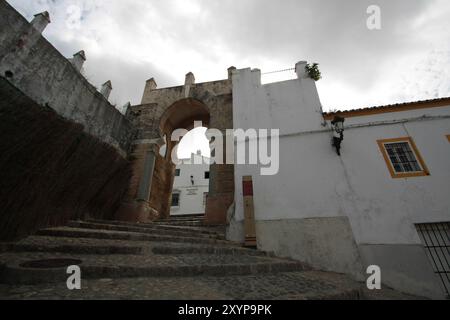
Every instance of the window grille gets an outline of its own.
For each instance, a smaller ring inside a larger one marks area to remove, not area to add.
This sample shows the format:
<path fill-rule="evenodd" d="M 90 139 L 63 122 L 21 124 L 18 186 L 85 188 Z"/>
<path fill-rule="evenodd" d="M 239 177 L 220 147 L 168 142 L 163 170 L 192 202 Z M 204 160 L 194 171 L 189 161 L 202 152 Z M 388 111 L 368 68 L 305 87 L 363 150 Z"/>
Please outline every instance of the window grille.
<path fill-rule="evenodd" d="M 420 165 L 409 143 L 407 142 L 399 142 L 397 143 L 388 143 L 384 145 L 396 173 L 419 172 L 423 170 Z"/>
<path fill-rule="evenodd" d="M 430 174 L 412 138 L 410 137 L 405 137 L 403 138 L 399 138 L 383 140 L 379 140 L 378 143 L 382 154 L 385 160 L 392 177 L 393 178 L 405 178 L 425 176 L 429 176 Z"/>
<path fill-rule="evenodd" d="M 450 298 L 450 222 L 445 222 L 441 223 L 437 223 L 417 224 L 416 227 L 426 250 L 429 259 L 433 267 L 434 271 L 441 281 L 447 297 Z"/>

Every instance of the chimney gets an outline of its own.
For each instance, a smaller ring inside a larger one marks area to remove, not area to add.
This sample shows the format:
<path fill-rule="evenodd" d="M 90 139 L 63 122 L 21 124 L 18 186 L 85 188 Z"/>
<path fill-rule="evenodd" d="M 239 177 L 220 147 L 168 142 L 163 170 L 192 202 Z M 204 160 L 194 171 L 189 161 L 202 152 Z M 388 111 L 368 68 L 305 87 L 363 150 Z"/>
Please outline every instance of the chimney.
<path fill-rule="evenodd" d="M 111 81 L 106 81 L 102 86 L 100 92 L 106 99 L 108 99 L 110 94 L 112 90 L 112 85 Z"/>
<path fill-rule="evenodd" d="M 306 61 L 300 61 L 295 65 L 295 69 L 298 79 L 304 79 L 308 78 L 306 71 L 306 67 L 307 63 Z"/>
<path fill-rule="evenodd" d="M 190 73 L 186 74 L 185 81 L 185 85 L 187 86 L 194 85 L 195 83 L 195 77 L 193 73 L 192 72 L 188 72 Z"/>
<path fill-rule="evenodd" d="M 42 33 L 45 29 L 48 24 L 51 23 L 49 14 L 46 10 L 45 12 L 39 13 L 34 16 L 34 18 L 31 22 L 32 27 L 35 29 L 40 33 Z"/>
<path fill-rule="evenodd" d="M 76 70 L 80 72 L 84 63 L 86 60 L 85 52 L 82 50 L 73 55 L 73 59 L 69 59 L 72 64 L 76 69 Z"/>

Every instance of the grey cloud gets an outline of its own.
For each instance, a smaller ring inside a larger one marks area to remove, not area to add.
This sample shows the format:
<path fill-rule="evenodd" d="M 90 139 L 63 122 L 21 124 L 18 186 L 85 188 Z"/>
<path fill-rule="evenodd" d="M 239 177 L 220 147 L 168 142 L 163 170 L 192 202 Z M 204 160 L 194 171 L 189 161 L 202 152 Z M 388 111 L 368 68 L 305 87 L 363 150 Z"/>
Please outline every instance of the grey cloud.
<path fill-rule="evenodd" d="M 133 105 L 141 103 L 141 99 L 146 80 L 154 76 L 157 80 L 159 87 L 164 87 L 175 81 L 172 78 L 155 67 L 146 63 L 131 62 L 124 60 L 119 60 L 114 56 L 104 56 L 100 57 L 91 57 L 88 67 L 89 73 L 86 74 L 88 78 L 93 79 L 98 86 L 110 79 L 113 85 L 113 91 L 110 98 L 111 102 L 120 106 L 124 105 L 127 101 L 131 101 Z"/>
<path fill-rule="evenodd" d="M 433 1 L 376 1 L 382 8 L 383 29 L 378 32 L 371 32 L 366 27 L 366 8 L 375 2 L 358 0 L 348 1 L 302 1 L 288 0 L 282 1 L 241 1 L 237 4 L 224 1 L 213 1 L 213 11 L 215 18 L 209 33 L 221 36 L 230 49 L 248 56 L 273 56 L 286 61 L 293 61 L 304 58 L 320 62 L 329 74 L 336 74 L 343 81 L 353 80 L 363 88 L 371 85 L 379 71 L 378 66 L 381 61 L 392 58 L 417 47 L 419 43 L 412 41 L 414 35 L 397 33 L 397 27 L 408 29 L 410 22 L 428 6 L 433 6 Z"/>
<path fill-rule="evenodd" d="M 350 87 L 356 92 L 368 92 L 377 84 L 383 81 L 387 73 L 386 66 L 395 65 L 411 53 L 427 50 L 429 45 L 416 35 L 413 28 L 414 21 L 430 8 L 444 4 L 436 0 L 284 0 L 280 1 L 262 0 L 209 0 L 200 2 L 202 11 L 197 15 L 181 15 L 174 10 L 173 3 L 168 1 L 135 0 L 119 2 L 112 0 L 102 5 L 101 9 L 114 18 L 121 31 L 116 40 L 124 44 L 152 43 L 151 31 L 156 31 L 160 37 L 174 44 L 185 70 L 160 70 L 154 65 L 108 54 L 108 48 L 104 48 L 104 55 L 97 57 L 88 55 L 89 74 L 98 85 L 100 81 L 110 79 L 115 83 L 113 97 L 121 103 L 128 101 L 139 102 L 145 80 L 152 76 L 156 77 L 160 87 L 165 86 L 179 85 L 182 74 L 188 71 L 195 71 L 203 61 L 220 61 L 223 53 L 230 53 L 238 61 L 230 61 L 228 65 L 218 65 L 211 73 L 221 78 L 226 68 L 232 64 L 238 67 L 259 67 L 256 62 L 276 59 L 284 64 L 279 67 L 290 67 L 300 59 L 319 62 L 324 76 L 321 87 L 326 96 L 329 84 L 338 83 Z M 379 31 L 370 31 L 366 28 L 367 8 L 371 3 L 381 6 L 383 28 Z M 62 43 L 56 31 L 48 39 L 67 55 L 79 49 L 76 43 Z M 10 0 L 10 4 L 15 4 L 23 10 L 36 9 L 36 5 L 27 5 L 25 0 Z M 187 51 L 194 52 L 197 61 L 189 61 L 184 56 Z M 55 11 L 61 8 L 61 3 L 70 3 L 70 0 L 59 1 L 52 7 Z M 448 28 L 448 21 L 429 21 Z M 151 13 L 157 22 L 143 17 L 145 13 Z M 93 10 L 87 13 L 92 20 L 98 13 Z M 402 93 L 384 93 L 384 95 L 403 97 Z M 94 29 L 90 36 L 100 38 L 105 35 L 97 34 Z M 211 49 L 216 43 L 224 52 Z M 155 51 L 160 55 L 166 54 L 155 47 Z M 348 104 L 353 105 L 352 97 L 348 96 Z M 255 61 L 255 65 L 244 65 L 250 62 Z M 443 42 L 446 33 L 443 27 Z M 102 23 L 101 18 L 96 23 Z M 133 46 L 134 51 L 139 46 Z M 107 5 L 114 2 L 114 6 Z"/>

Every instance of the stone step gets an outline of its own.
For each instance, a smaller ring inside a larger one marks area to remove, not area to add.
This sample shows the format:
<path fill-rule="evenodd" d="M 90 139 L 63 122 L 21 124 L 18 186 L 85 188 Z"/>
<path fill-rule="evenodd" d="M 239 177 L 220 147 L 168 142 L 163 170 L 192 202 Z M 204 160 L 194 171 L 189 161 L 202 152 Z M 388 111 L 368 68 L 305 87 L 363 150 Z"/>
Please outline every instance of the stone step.
<path fill-rule="evenodd" d="M 93 229 L 117 231 L 133 232 L 149 234 L 157 235 L 170 236 L 193 237 L 212 239 L 225 240 L 225 238 L 223 235 L 199 233 L 191 230 L 168 230 L 154 229 L 142 227 L 138 225 L 133 226 L 131 225 L 118 225 L 102 223 L 98 223 L 77 221 L 72 221 L 68 223 L 68 227 L 87 229 Z"/>
<path fill-rule="evenodd" d="M 275 257 L 273 253 L 270 253 L 252 249 L 215 246 L 181 246 L 161 245 L 157 245 L 153 247 L 152 252 L 156 254 L 165 255 L 172 255 L 195 254 L 225 255 L 245 255 L 254 256 Z"/>
<path fill-rule="evenodd" d="M 9 298 L 15 300 L 31 299 L 36 300 L 95 300 L 101 299 L 118 300 L 193 300 L 251 301 L 258 300 L 264 301 L 279 300 L 321 300 L 328 299 L 351 300 L 364 299 L 362 285 L 350 280 L 343 275 L 333 274 L 332 277 L 312 271 L 304 271 L 302 272 L 294 272 L 278 273 L 273 275 L 267 274 L 256 275 L 207 277 L 158 278 L 86 279 L 82 281 L 82 290 L 67 290 L 66 282 L 42 284 L 30 286 L 4 286 L 4 295 Z M 383 291 L 387 290 L 383 287 Z"/>
<path fill-rule="evenodd" d="M 154 222 L 159 223 L 169 224 L 174 223 L 199 223 L 204 224 L 205 220 L 203 219 L 169 219 L 165 220 L 157 220 Z"/>
<path fill-rule="evenodd" d="M 202 221 L 155 221 L 154 224 L 160 225 L 179 226 L 184 226 L 197 227 L 204 226 L 204 222 Z"/>
<path fill-rule="evenodd" d="M 44 244 L 22 243 L 18 243 L 13 245 L 12 245 L 9 251 L 18 252 L 54 252 L 76 254 L 83 254 L 106 255 L 113 254 L 132 255 L 141 254 L 144 252 L 144 248 L 139 246 L 127 246 L 95 245 L 60 244 Z"/>
<path fill-rule="evenodd" d="M 256 250 L 238 247 L 209 245 L 182 243 L 151 243 L 144 241 L 134 241 L 112 240 L 99 239 L 51 237 L 47 236 L 31 236 L 16 243 L 11 243 L 6 251 L 21 253 L 24 252 L 53 252 L 58 253 L 103 255 L 114 254 L 125 255 L 130 254 L 135 255 L 152 253 L 158 255 L 182 255 L 186 254 L 221 255 L 243 255 L 269 257 L 274 257 L 273 254 Z"/>
<path fill-rule="evenodd" d="M 141 242 L 135 241 L 112 240 L 98 239 L 52 237 L 46 236 L 31 236 L 16 243 L 11 243 L 7 251 L 20 253 L 25 252 L 50 252 L 76 254 L 92 254 L 97 255 L 120 254 L 125 255 L 130 254 L 135 255 L 152 253 L 158 255 L 186 255 L 190 254 L 217 255 L 243 255 L 269 257 L 275 257 L 274 254 L 252 249 L 237 247 L 209 245 L 182 243 L 151 243 L 144 241 Z"/>
<path fill-rule="evenodd" d="M 88 222 L 114 225 L 135 226 L 145 228 L 163 230 L 169 230 L 182 231 L 193 232 L 197 233 L 215 235 L 224 236 L 225 231 L 220 232 L 213 230 L 215 227 L 210 228 L 208 227 L 195 227 L 197 226 L 192 227 L 186 226 L 187 227 L 179 226 L 166 225 L 151 223 L 136 223 L 121 221 L 98 220 L 94 219 L 89 219 L 85 221 Z"/>
<path fill-rule="evenodd" d="M 30 285 L 42 283 L 55 283 L 68 280 L 66 270 L 69 265 L 79 265 L 82 271 L 83 279 L 108 279 L 127 278 L 180 277 L 229 276 L 272 274 L 284 272 L 302 271 L 309 270 L 307 266 L 298 262 L 284 261 L 264 262 L 207 264 L 203 263 L 197 263 L 174 265 L 147 265 L 143 262 L 140 266 L 135 265 L 107 263 L 100 263 L 84 260 L 88 256 L 65 258 L 67 266 L 46 267 L 42 266 L 30 265 L 31 262 L 41 263 L 49 263 L 48 259 L 30 260 L 19 260 L 19 262 L 8 263 L 4 264 L 0 275 L 0 282 L 10 284 L 21 285 Z M 28 265 L 24 265 L 25 261 Z"/>
<path fill-rule="evenodd" d="M 203 215 L 199 216 L 170 216 L 169 218 L 165 219 L 161 219 L 158 221 L 203 221 L 205 220 L 205 216 Z"/>
<path fill-rule="evenodd" d="M 6 252 L 10 250 L 11 250 L 11 249 L 14 244 L 15 243 L 4 242 L 0 242 L 0 253 Z"/>
<path fill-rule="evenodd" d="M 54 228 L 39 230 L 35 235 L 58 237 L 84 238 L 103 239 L 123 240 L 140 241 L 170 242 L 191 243 L 217 244 L 230 245 L 236 245 L 227 241 L 204 238 L 192 237 L 171 236 L 155 235 L 133 232 L 98 230 L 85 229 L 65 227 Z"/>

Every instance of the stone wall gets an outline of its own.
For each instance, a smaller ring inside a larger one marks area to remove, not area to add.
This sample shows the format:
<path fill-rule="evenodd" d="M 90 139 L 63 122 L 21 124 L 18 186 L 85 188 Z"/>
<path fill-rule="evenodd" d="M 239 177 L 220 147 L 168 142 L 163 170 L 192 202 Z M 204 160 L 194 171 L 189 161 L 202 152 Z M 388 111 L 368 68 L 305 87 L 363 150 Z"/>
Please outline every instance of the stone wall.
<path fill-rule="evenodd" d="M 172 187 L 173 187 L 175 166 L 171 161 L 167 160 L 158 154 L 156 158 L 155 171 L 153 175 L 150 202 L 153 205 L 154 209 L 161 213 L 160 218 L 167 218 L 170 216 Z"/>
<path fill-rule="evenodd" d="M 12 240 L 29 234 L 40 228 L 67 224 L 67 220 L 89 217 L 104 219 L 112 219 L 116 210 L 119 206 L 128 185 L 131 173 L 129 163 L 112 147 L 83 131 L 83 127 L 58 115 L 54 110 L 38 105 L 3 78 L 0 77 L 0 150 L 0 240 Z"/>
<path fill-rule="evenodd" d="M 123 212 L 128 211 L 128 218 L 125 217 L 126 213 L 120 216 L 127 220 L 136 220 L 136 216 L 144 216 L 145 221 L 150 211 L 154 210 L 158 212 L 157 216 L 166 217 L 170 216 L 170 204 L 175 166 L 171 163 L 170 154 L 175 144 L 170 142 L 172 131 L 176 129 L 192 129 L 195 121 L 201 120 L 206 127 L 222 130 L 233 128 L 232 83 L 230 79 L 196 84 L 192 83 L 182 86 L 158 89 L 154 80 L 150 78 L 145 88 L 141 105 L 129 107 L 127 117 L 137 130 L 134 142 L 130 154 L 132 158 L 133 174 L 132 182 L 128 193 L 130 197 L 137 195 L 137 190 L 143 181 L 151 179 L 152 184 L 151 193 L 148 200 L 148 208 L 137 213 L 132 213 L 136 205 L 128 202 Z M 211 165 L 210 170 L 210 185 L 206 211 L 206 221 L 211 224 L 225 224 L 227 210 L 234 200 L 234 165 Z M 159 144 L 165 134 L 169 143 L 168 150 L 168 157 L 164 158 L 160 156 L 158 151 L 154 152 L 156 158 L 153 177 L 145 177 L 144 170 L 146 158 L 145 154 L 151 146 Z"/>
<path fill-rule="evenodd" d="M 133 135 L 133 129 L 124 116 L 113 106 L 107 100 L 95 87 L 91 85 L 70 61 L 63 56 L 41 35 L 40 31 L 35 28 L 5 1 L 0 1 L 0 23 L 1 27 L 0 36 L 0 76 L 7 76 L 9 81 L 40 105 L 48 106 L 65 118 L 81 124 L 86 132 L 113 146 L 124 155 L 128 150 L 129 144 Z"/>

